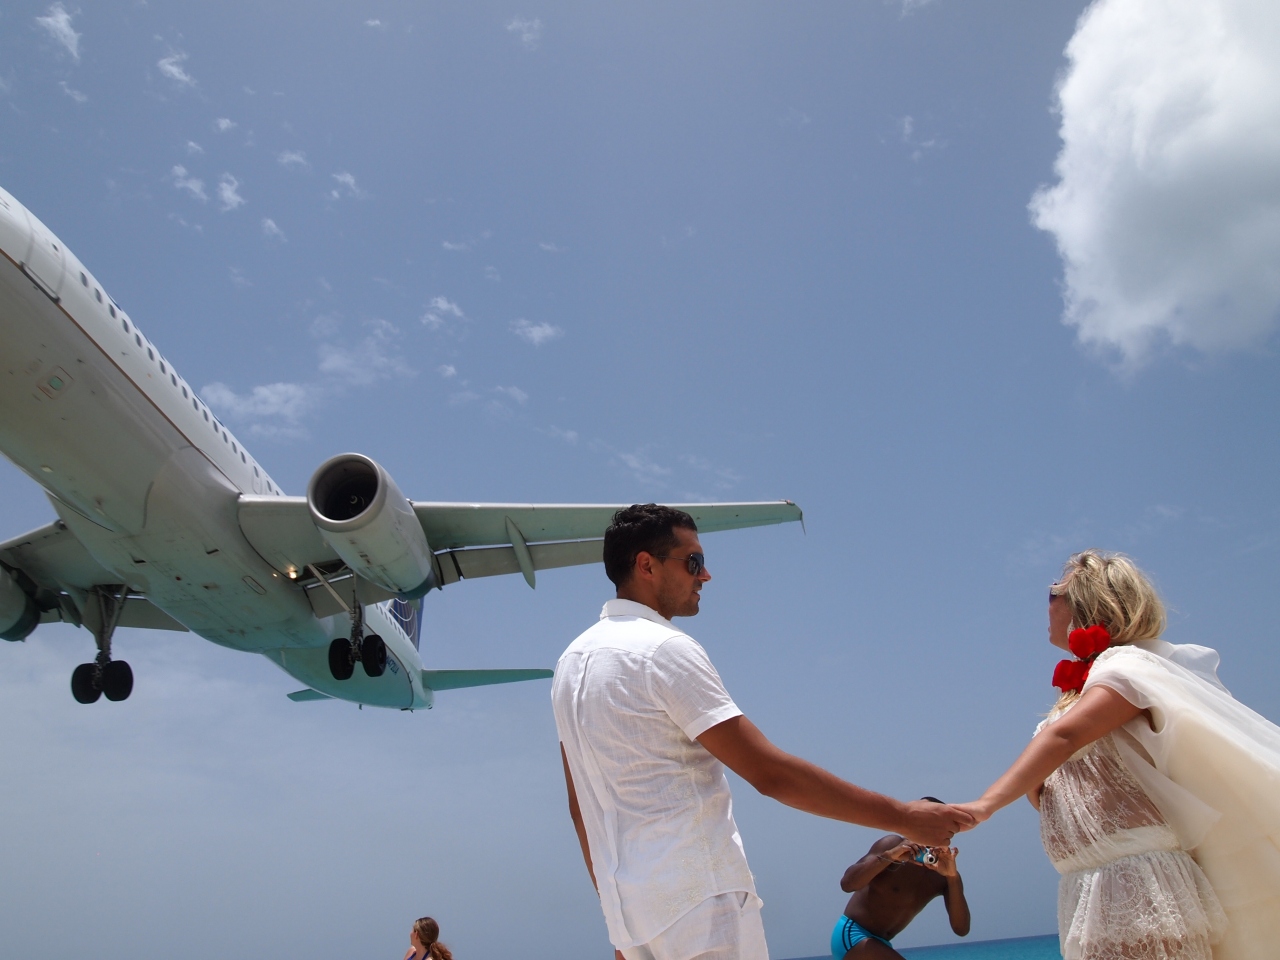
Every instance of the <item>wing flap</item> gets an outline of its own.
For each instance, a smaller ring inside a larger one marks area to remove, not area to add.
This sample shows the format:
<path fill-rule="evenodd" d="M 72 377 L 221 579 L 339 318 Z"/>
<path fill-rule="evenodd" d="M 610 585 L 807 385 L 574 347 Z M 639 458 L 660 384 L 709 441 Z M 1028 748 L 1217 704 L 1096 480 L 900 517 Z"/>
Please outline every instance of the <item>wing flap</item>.
<path fill-rule="evenodd" d="M 460 580 L 522 572 L 514 547 L 504 546 L 445 551 L 437 554 L 443 586 Z M 535 570 L 602 562 L 603 539 L 593 540 L 532 544 L 528 547 Z"/>
<path fill-rule="evenodd" d="M 602 538 L 615 512 L 627 504 L 470 504 L 414 502 L 413 507 L 431 546 L 436 550 L 509 544 L 511 540 L 506 528 L 507 518 L 513 522 L 530 545 L 542 541 L 592 540 Z M 672 504 L 692 515 L 701 533 L 803 520 L 802 510 L 789 500 L 768 502 Z"/>
<path fill-rule="evenodd" d="M 553 677 L 553 671 L 548 669 L 496 669 L 492 670 L 421 670 L 423 685 L 434 691 L 510 683 Z"/>

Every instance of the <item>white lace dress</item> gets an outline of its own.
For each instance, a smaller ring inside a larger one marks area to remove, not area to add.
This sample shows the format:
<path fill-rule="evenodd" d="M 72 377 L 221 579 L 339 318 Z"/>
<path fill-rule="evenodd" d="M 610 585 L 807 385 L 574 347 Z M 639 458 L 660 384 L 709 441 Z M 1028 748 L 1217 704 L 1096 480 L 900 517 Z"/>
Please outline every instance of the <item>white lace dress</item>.
<path fill-rule="evenodd" d="M 1041 836 L 1046 852 L 1061 876 L 1058 907 L 1060 942 L 1065 960 L 1212 960 L 1211 944 L 1220 938 L 1226 920 L 1212 887 L 1195 861 L 1182 848 L 1176 835 L 1120 757 L 1113 733 L 1080 750 L 1046 780 L 1041 800 Z"/>

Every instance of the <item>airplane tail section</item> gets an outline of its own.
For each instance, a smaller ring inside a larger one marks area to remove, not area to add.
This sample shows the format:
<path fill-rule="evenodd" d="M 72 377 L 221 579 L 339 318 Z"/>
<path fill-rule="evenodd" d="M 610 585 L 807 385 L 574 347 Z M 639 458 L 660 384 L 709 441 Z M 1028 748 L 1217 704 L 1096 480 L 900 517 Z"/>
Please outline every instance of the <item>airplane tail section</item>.
<path fill-rule="evenodd" d="M 437 691 L 549 678 L 553 676 L 553 671 L 548 669 L 495 669 L 491 670 L 423 670 L 421 674 L 423 685 L 433 691 Z"/>

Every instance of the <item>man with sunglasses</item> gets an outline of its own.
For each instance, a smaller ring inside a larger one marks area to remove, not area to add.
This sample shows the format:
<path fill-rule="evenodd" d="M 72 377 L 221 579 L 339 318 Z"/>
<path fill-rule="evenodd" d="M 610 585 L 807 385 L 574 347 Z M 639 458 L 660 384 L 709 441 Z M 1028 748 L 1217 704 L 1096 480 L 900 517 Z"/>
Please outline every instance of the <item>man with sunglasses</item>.
<path fill-rule="evenodd" d="M 606 602 L 599 621 L 570 644 L 557 664 L 551 691 L 572 818 L 587 868 L 597 889 L 617 958 L 632 960 L 768 960 L 756 889 L 732 815 L 725 765 L 766 796 L 814 814 L 893 831 L 925 845 L 946 846 L 955 832 L 974 825 L 970 816 L 949 806 L 919 801 L 904 803 L 856 786 L 774 746 L 737 708 L 702 647 L 669 621 L 698 614 L 702 586 L 710 580 L 695 523 L 687 512 L 649 503 L 618 510 L 604 538 L 604 570 L 616 588 L 616 599 Z"/>

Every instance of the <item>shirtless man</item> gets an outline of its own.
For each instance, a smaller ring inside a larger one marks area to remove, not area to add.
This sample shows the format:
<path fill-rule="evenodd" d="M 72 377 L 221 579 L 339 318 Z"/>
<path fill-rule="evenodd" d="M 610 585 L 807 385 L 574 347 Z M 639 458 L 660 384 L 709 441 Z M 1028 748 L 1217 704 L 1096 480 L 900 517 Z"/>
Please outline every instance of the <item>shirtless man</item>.
<path fill-rule="evenodd" d="M 925 847 L 892 834 L 879 839 L 862 858 L 847 869 L 841 881 L 842 891 L 853 894 L 833 931 L 831 945 L 834 960 L 902 960 L 901 954 L 892 948 L 890 941 L 904 929 L 931 900 L 942 895 L 952 929 L 958 936 L 966 936 L 970 929 L 970 913 L 956 865 L 957 849 L 949 847 Z M 917 858 L 926 853 L 934 855 L 921 863 Z"/>

